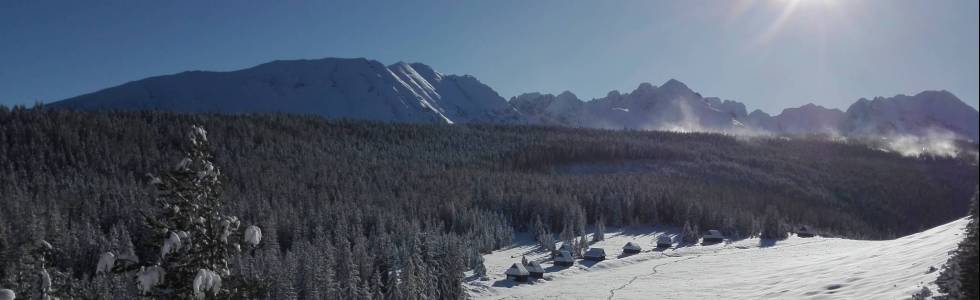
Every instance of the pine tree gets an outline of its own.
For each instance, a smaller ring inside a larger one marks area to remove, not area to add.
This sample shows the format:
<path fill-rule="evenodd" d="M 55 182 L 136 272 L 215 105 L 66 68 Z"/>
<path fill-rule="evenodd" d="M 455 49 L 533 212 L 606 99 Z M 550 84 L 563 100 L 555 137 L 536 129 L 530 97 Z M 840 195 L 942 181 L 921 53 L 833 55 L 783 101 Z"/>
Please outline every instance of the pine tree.
<path fill-rule="evenodd" d="M 966 232 L 964 240 L 959 244 L 957 249 L 953 250 L 950 257 L 944 266 L 936 281 L 939 289 L 940 296 L 936 297 L 942 299 L 978 299 L 978 266 L 978 239 L 977 235 L 978 217 L 978 196 L 976 192 L 972 199 L 970 215 L 970 220 L 966 228 Z"/>
<path fill-rule="evenodd" d="M 566 222 L 564 226 L 562 231 L 559 236 L 562 242 L 562 247 L 572 248 L 573 244 L 573 241 L 575 237 L 573 233 L 572 227 L 570 223 Z"/>
<path fill-rule="evenodd" d="M 596 220 L 595 225 L 595 231 L 593 235 L 592 241 L 595 242 L 603 241 L 604 239 L 605 226 L 605 222 L 603 218 L 602 219 L 601 217 Z"/>
<path fill-rule="evenodd" d="M 26 253 L 7 271 L 8 278 L 4 278 L 3 285 L 16 292 L 19 297 L 25 299 L 52 299 L 63 298 L 67 299 L 80 298 L 84 292 L 79 281 L 68 273 L 60 271 L 52 267 L 50 263 L 57 251 L 51 244 L 43 240 L 37 240 L 22 248 Z"/>
<path fill-rule="evenodd" d="M 474 275 L 481 279 L 481 280 L 485 280 L 487 277 L 487 270 L 482 256 L 478 256 L 477 262 L 474 267 Z"/>
<path fill-rule="evenodd" d="M 696 244 L 700 238 L 700 234 L 696 226 L 692 226 L 690 222 L 685 221 L 684 225 L 682 229 L 682 243 L 687 244 Z"/>
<path fill-rule="evenodd" d="M 140 292 L 146 296 L 165 298 L 187 298 L 207 296 L 236 297 L 256 297 L 261 291 L 262 284 L 255 282 L 246 283 L 240 277 L 232 275 L 228 260 L 234 254 L 239 253 L 241 247 L 238 241 L 246 241 L 246 247 L 254 247 L 262 237 L 257 227 L 251 226 L 245 230 L 244 236 L 237 231 L 240 223 L 237 217 L 222 214 L 223 201 L 221 194 L 221 172 L 212 162 L 206 131 L 201 127 L 194 125 L 188 135 L 189 146 L 184 159 L 172 170 L 152 180 L 157 189 L 157 214 L 145 216 L 145 221 L 157 236 L 160 251 L 158 257 L 142 260 L 150 263 L 122 265 L 112 258 L 113 253 L 104 254 L 99 264 L 102 271 L 125 272 L 140 268 L 136 275 Z"/>
<path fill-rule="evenodd" d="M 980 268 L 980 260 L 978 260 L 978 196 L 975 192 L 971 213 L 971 219 L 967 226 L 966 238 L 960 245 L 961 250 L 959 260 L 962 268 L 959 279 L 961 283 L 963 295 L 965 299 L 978 299 L 980 292 L 978 292 L 978 284 L 980 284 L 980 277 L 978 277 L 978 268 Z"/>
<path fill-rule="evenodd" d="M 763 223 L 763 230 L 761 233 L 761 238 L 769 240 L 783 240 L 787 238 L 788 234 L 778 214 L 773 207 L 768 207 L 766 211 Z"/>

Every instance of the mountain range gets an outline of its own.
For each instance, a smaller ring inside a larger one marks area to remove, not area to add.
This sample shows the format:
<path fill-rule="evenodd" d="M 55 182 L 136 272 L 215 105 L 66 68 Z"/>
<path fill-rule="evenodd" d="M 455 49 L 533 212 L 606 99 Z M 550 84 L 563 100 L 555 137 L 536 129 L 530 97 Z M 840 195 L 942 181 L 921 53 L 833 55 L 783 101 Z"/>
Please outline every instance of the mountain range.
<path fill-rule="evenodd" d="M 643 82 L 632 92 L 611 91 L 605 97 L 585 101 L 568 91 L 558 94 L 526 93 L 507 100 L 473 76 L 441 74 L 425 64 L 401 62 L 386 66 L 377 61 L 360 58 L 325 58 L 312 60 L 280 60 L 241 70 L 225 72 L 191 71 L 139 80 L 51 103 L 47 107 L 80 110 L 158 110 L 184 112 L 250 113 L 273 112 L 312 114 L 328 117 L 394 122 L 531 124 L 538 125 L 620 129 L 695 131 L 797 135 L 804 134 L 826 134 L 847 136 L 924 135 L 939 132 L 952 134 L 961 139 L 978 141 L 979 112 L 947 91 L 924 91 L 912 96 L 900 95 L 888 98 L 859 99 L 845 111 L 809 104 L 795 108 L 787 108 L 776 116 L 757 110 L 748 113 L 745 104 L 735 101 L 703 96 L 674 78 L 658 86 Z"/>

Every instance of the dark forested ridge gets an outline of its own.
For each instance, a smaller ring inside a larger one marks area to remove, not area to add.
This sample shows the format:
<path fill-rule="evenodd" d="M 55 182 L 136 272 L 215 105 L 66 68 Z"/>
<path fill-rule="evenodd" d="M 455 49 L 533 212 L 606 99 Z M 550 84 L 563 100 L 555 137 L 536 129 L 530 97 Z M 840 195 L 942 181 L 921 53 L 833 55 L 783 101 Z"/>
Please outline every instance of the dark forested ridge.
<path fill-rule="evenodd" d="M 249 115 L 241 116 L 144 112 L 98 113 L 0 108 L 0 262 L 0 283 L 11 275 L 8 266 L 22 251 L 19 246 L 43 237 L 60 251 L 55 266 L 93 284 L 89 296 L 132 295 L 132 286 L 100 277 L 91 279 L 99 253 L 132 240 L 138 253 L 152 251 L 139 246 L 152 236 L 140 223 L 138 212 L 148 210 L 154 195 L 147 173 L 157 173 L 177 163 L 188 127 L 200 123 L 208 132 L 216 164 L 222 169 L 227 210 L 247 223 L 260 225 L 266 235 L 263 248 L 234 260 L 240 274 L 268 282 L 272 298 L 409 298 L 420 295 L 436 298 L 462 298 L 462 272 L 472 267 L 478 254 L 510 244 L 514 231 L 530 230 L 537 218 L 555 235 L 567 227 L 582 235 L 587 225 L 601 219 L 606 225 L 659 224 L 692 227 L 697 231 L 715 227 L 734 237 L 760 234 L 765 216 L 787 226 L 806 224 L 825 233 L 857 238 L 888 238 L 907 234 L 964 216 L 979 175 L 974 158 L 904 157 L 857 144 L 764 138 L 744 139 L 714 134 L 619 131 L 521 126 L 398 124 L 330 120 L 296 115 Z"/>

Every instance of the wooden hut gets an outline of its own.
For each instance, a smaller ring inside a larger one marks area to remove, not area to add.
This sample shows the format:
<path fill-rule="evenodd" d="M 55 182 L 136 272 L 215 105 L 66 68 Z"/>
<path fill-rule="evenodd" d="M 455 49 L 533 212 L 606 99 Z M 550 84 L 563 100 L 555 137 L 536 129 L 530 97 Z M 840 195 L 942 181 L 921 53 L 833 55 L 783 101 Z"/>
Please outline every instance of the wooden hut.
<path fill-rule="evenodd" d="M 719 230 L 708 230 L 705 235 L 704 235 L 702 240 L 702 244 L 714 244 L 723 242 L 725 237 L 724 236 Z"/>
<path fill-rule="evenodd" d="M 815 232 L 810 229 L 809 227 L 804 225 L 805 226 L 801 226 L 797 232 L 797 236 L 803 238 L 815 237 Z"/>
<path fill-rule="evenodd" d="M 657 248 L 662 249 L 669 248 L 673 246 L 674 241 L 672 237 L 666 234 L 663 234 L 658 237 L 657 242 Z"/>
<path fill-rule="evenodd" d="M 529 273 L 531 279 L 539 279 L 543 278 L 544 270 L 541 266 L 537 261 L 530 261 L 526 267 Z"/>
<path fill-rule="evenodd" d="M 636 254 L 641 252 L 642 251 L 642 247 L 638 244 L 634 242 L 630 241 L 632 242 L 629 242 L 624 245 L 622 250 L 624 254 Z"/>
<path fill-rule="evenodd" d="M 605 260 L 606 256 L 606 254 L 603 248 L 591 248 L 585 253 L 584 257 L 585 259 L 595 261 L 600 261 Z"/>
<path fill-rule="evenodd" d="M 573 265 L 575 260 L 569 251 L 560 251 L 558 256 L 554 259 L 554 265 L 561 266 L 565 266 L 565 267 Z"/>
<path fill-rule="evenodd" d="M 514 263 L 505 273 L 508 279 L 518 282 L 526 282 L 530 275 L 529 271 L 520 263 Z"/>

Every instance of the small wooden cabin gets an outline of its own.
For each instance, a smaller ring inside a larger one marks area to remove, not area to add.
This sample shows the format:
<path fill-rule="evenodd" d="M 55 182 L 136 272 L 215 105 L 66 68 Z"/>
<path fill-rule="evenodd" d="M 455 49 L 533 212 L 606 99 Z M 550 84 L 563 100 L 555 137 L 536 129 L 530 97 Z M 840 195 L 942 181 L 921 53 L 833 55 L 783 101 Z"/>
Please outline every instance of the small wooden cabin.
<path fill-rule="evenodd" d="M 723 242 L 725 237 L 724 236 L 719 230 L 708 230 L 705 235 L 704 235 L 702 240 L 702 244 L 714 244 Z"/>
<path fill-rule="evenodd" d="M 526 267 L 529 273 L 531 279 L 539 279 L 543 278 L 544 270 L 541 266 L 537 261 L 530 261 Z"/>
<path fill-rule="evenodd" d="M 505 273 L 508 279 L 512 280 L 516 282 L 524 282 L 528 281 L 530 274 L 528 270 L 520 263 L 514 263 Z"/>
<path fill-rule="evenodd" d="M 665 248 L 669 248 L 673 246 L 674 241 L 672 237 L 666 234 L 663 234 L 658 237 L 657 242 L 657 248 L 663 249 Z"/>
<path fill-rule="evenodd" d="M 606 254 L 603 248 L 591 248 L 584 254 L 584 258 L 588 260 L 596 261 L 600 261 L 605 260 L 606 256 Z"/>
<path fill-rule="evenodd" d="M 634 242 L 628 242 L 627 244 L 623 246 L 623 250 L 622 250 L 624 254 L 636 254 L 641 252 L 642 251 L 642 247 L 638 244 Z"/>
<path fill-rule="evenodd" d="M 805 226 L 801 226 L 797 232 L 797 236 L 803 238 L 815 237 L 815 232 L 810 229 L 809 227 L 804 225 Z"/>
<path fill-rule="evenodd" d="M 554 265 L 567 267 L 573 265 L 575 260 L 569 251 L 560 251 L 558 256 L 554 259 Z"/>

